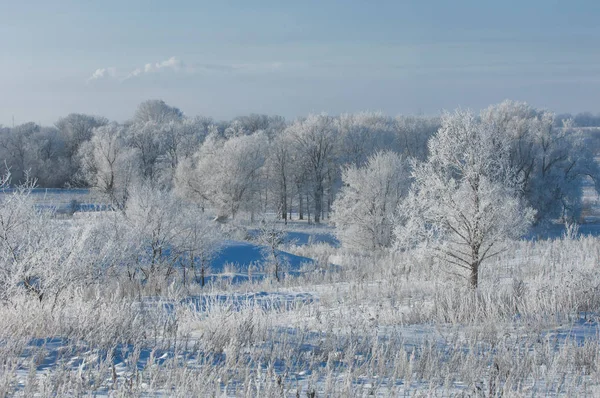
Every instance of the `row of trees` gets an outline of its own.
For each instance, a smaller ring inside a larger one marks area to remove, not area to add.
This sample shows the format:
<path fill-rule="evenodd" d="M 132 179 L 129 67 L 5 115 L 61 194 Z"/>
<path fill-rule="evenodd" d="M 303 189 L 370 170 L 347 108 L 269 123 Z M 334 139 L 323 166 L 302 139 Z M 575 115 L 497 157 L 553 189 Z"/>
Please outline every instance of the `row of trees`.
<path fill-rule="evenodd" d="M 252 115 L 218 123 L 209 118 L 188 118 L 178 109 L 155 99 L 140 104 L 132 119 L 124 124 L 111 123 L 105 118 L 74 114 L 59 120 L 55 127 L 49 128 L 30 123 L 12 128 L 0 129 L 0 157 L 11 171 L 13 183 L 23 182 L 27 175 L 36 179 L 39 186 L 89 186 L 102 192 L 119 207 L 125 206 L 129 190 L 141 182 L 165 189 L 174 189 L 183 197 L 206 207 L 215 208 L 221 217 L 235 217 L 241 212 L 252 214 L 276 210 L 285 221 L 293 215 L 318 222 L 329 213 L 339 189 L 349 181 L 341 182 L 345 167 L 363 168 L 371 155 L 383 150 L 390 150 L 406 159 L 426 160 L 429 153 L 428 141 L 440 127 L 440 119 L 414 116 L 391 118 L 375 111 L 337 116 L 311 115 L 289 124 L 280 117 Z M 515 171 L 524 197 L 536 211 L 536 222 L 565 217 L 577 217 L 581 209 L 581 176 L 596 176 L 593 146 L 586 132 L 576 128 L 570 118 L 561 128 L 551 113 L 535 109 L 523 103 L 507 101 L 482 111 L 478 117 L 493 129 L 493 137 L 507 137 L 509 164 Z M 347 171 L 344 179 L 351 179 L 352 172 Z"/>
<path fill-rule="evenodd" d="M 20 184 L 28 178 L 35 178 L 39 187 L 90 187 L 98 190 L 119 206 L 125 206 L 129 188 L 143 181 L 164 189 L 175 189 L 182 195 L 202 205 L 214 208 L 224 217 L 235 217 L 242 211 L 252 215 L 266 210 L 277 211 L 286 220 L 294 214 L 301 218 L 318 222 L 329 213 L 335 195 L 340 186 L 341 166 L 347 164 L 362 165 L 373 152 L 386 148 L 421 160 L 427 156 L 427 140 L 438 128 L 439 118 L 404 116 L 392 118 L 376 112 L 345 114 L 338 117 L 311 115 L 290 124 L 279 116 L 251 115 L 237 118 L 228 122 L 219 122 L 203 117 L 188 118 L 178 109 L 155 99 L 141 103 L 130 122 L 118 124 L 101 117 L 73 114 L 61 119 L 51 128 L 29 123 L 11 128 L 0 128 L 0 158 L 10 170 L 13 184 Z"/>
<path fill-rule="evenodd" d="M 340 171 L 343 164 L 363 165 L 371 153 L 386 148 L 422 159 L 427 155 L 426 140 L 438 128 L 438 118 L 410 117 L 389 118 L 379 113 L 363 113 L 333 117 L 325 115 L 310 115 L 287 125 L 282 118 L 257 115 L 236 119 L 226 126 L 213 123 L 210 119 L 185 117 L 162 102 L 150 101 L 141 105 L 132 122 L 124 124 L 109 123 L 95 128 L 91 137 L 79 146 L 77 159 L 79 168 L 73 178 L 103 193 L 119 207 L 124 207 L 131 187 L 143 182 L 164 189 L 173 189 L 181 196 L 202 206 L 215 209 L 221 218 L 236 217 L 241 211 L 251 216 L 267 211 L 276 211 L 285 221 L 294 214 L 301 219 L 317 222 L 328 215 L 336 193 L 340 185 Z"/>

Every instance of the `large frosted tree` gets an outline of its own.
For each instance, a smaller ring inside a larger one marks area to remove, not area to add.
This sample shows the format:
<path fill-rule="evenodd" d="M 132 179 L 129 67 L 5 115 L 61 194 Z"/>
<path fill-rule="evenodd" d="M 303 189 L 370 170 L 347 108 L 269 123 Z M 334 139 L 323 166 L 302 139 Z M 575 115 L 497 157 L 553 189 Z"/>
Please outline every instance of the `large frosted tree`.
<path fill-rule="evenodd" d="M 470 112 L 458 111 L 451 114 L 446 112 L 442 117 L 442 124 L 436 135 L 429 140 L 429 156 L 427 161 L 415 164 L 413 171 L 414 184 L 408 196 L 399 206 L 399 224 L 395 230 L 398 248 L 405 249 L 424 243 L 428 245 L 429 251 L 443 262 L 467 270 L 471 287 L 477 287 L 480 267 L 483 262 L 502 251 L 507 240 L 517 238 L 526 232 L 536 213 L 522 202 L 519 185 L 509 158 L 509 142 L 504 135 L 497 135 L 493 125 L 482 121 Z"/>

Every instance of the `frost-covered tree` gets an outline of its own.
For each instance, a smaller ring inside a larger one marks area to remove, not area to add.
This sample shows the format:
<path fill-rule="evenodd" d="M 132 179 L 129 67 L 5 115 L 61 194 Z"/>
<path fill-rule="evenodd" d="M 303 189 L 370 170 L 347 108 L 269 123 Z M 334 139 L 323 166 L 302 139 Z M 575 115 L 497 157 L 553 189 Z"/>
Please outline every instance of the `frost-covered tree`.
<path fill-rule="evenodd" d="M 141 103 L 136 110 L 133 121 L 136 123 L 144 124 L 148 122 L 152 122 L 160 124 L 172 121 L 181 121 L 184 117 L 183 113 L 179 108 L 170 106 L 162 100 L 148 100 Z"/>
<path fill-rule="evenodd" d="M 290 151 L 290 141 L 287 136 L 279 135 L 271 144 L 266 164 L 268 169 L 271 192 L 273 193 L 275 209 L 282 219 L 287 223 L 288 217 L 287 213 L 289 205 L 288 201 L 290 194 L 293 181 L 292 180 L 292 159 Z"/>
<path fill-rule="evenodd" d="M 423 243 L 428 244 L 430 252 L 443 261 L 469 271 L 470 286 L 477 287 L 480 267 L 484 261 L 502 251 L 507 240 L 519 237 L 526 232 L 533 219 L 535 212 L 521 201 L 520 188 L 509 160 L 509 142 L 505 137 L 496 135 L 494 126 L 483 122 L 470 112 L 458 111 L 452 114 L 446 112 L 442 118 L 442 124 L 436 135 L 429 141 L 429 156 L 426 162 L 415 164 L 413 170 L 414 183 L 407 197 L 398 207 L 398 225 L 395 231 L 398 248 L 405 249 Z"/>
<path fill-rule="evenodd" d="M 154 188 L 149 184 L 143 184 L 132 187 L 124 212 L 125 221 L 129 231 L 128 240 L 132 242 L 132 246 L 136 254 L 134 272 L 140 272 L 142 282 L 157 282 L 168 280 L 176 273 L 176 264 L 186 250 L 180 239 L 186 234 L 186 215 L 183 202 L 168 191 Z"/>
<path fill-rule="evenodd" d="M 163 284 L 172 281 L 176 274 L 181 270 L 183 283 L 186 284 L 191 272 L 203 287 L 210 261 L 219 249 L 222 236 L 217 226 L 199 211 L 198 207 L 183 200 L 167 189 L 159 189 L 145 182 L 132 188 L 121 220 L 117 220 L 117 224 L 125 225 L 120 236 L 123 251 L 127 252 L 122 262 L 127 264 L 128 279 L 146 284 L 151 283 L 154 289 L 160 290 Z M 119 230 L 119 225 L 115 225 L 115 230 Z"/>
<path fill-rule="evenodd" d="M 299 176 L 305 176 L 311 192 L 314 205 L 314 223 L 320 223 L 323 207 L 323 202 L 326 189 L 330 188 L 333 181 L 332 174 L 337 170 L 335 140 L 337 131 L 333 118 L 326 115 L 309 115 L 306 119 L 298 120 L 287 129 L 287 133 L 293 138 L 293 149 L 297 154 L 299 160 L 297 164 Z"/>
<path fill-rule="evenodd" d="M 282 276 L 282 274 L 286 266 L 286 259 L 280 250 L 280 246 L 283 244 L 286 234 L 285 230 L 275 223 L 276 222 L 263 220 L 256 239 L 258 243 L 262 245 L 262 254 L 265 261 L 265 266 L 271 270 L 275 278 L 280 283 Z"/>
<path fill-rule="evenodd" d="M 33 135 L 35 164 L 31 174 L 37 181 L 37 185 L 41 187 L 63 187 L 73 181 L 76 172 L 79 165 L 75 166 L 67 151 L 66 143 L 59 130 L 53 127 L 41 127 L 40 131 Z"/>
<path fill-rule="evenodd" d="M 163 155 L 168 165 L 164 165 L 174 171 L 181 160 L 191 157 L 208 135 L 212 124 L 210 119 L 195 117 L 197 118 L 185 119 L 180 122 L 176 122 L 172 121 L 161 125 L 160 139 L 163 150 Z"/>
<path fill-rule="evenodd" d="M 10 170 L 13 183 L 24 183 L 32 173 L 36 160 L 36 146 L 33 138 L 40 132 L 40 126 L 32 122 L 29 122 L 3 131 L 4 133 L 0 140 L 0 153 L 4 162 L 3 166 L 7 166 Z"/>
<path fill-rule="evenodd" d="M 90 140 L 95 128 L 109 124 L 108 118 L 83 114 L 72 113 L 65 117 L 59 119 L 55 124 L 56 127 L 60 132 L 66 143 L 66 151 L 70 161 L 76 161 L 76 156 L 80 146 L 85 142 Z"/>
<path fill-rule="evenodd" d="M 285 129 L 286 125 L 284 117 L 278 116 L 272 116 L 261 114 L 249 114 L 251 115 L 235 117 L 231 124 L 237 126 L 236 128 L 249 134 L 252 134 L 259 131 L 264 131 L 270 139 L 272 139 Z"/>
<path fill-rule="evenodd" d="M 223 236 L 217 224 L 207 219 L 207 217 L 195 204 L 185 204 L 182 210 L 185 214 L 182 224 L 183 230 L 176 238 L 175 243 L 181 250 L 183 259 L 182 263 L 182 278 L 185 286 L 188 276 L 188 270 L 192 272 L 195 280 L 203 287 L 205 284 L 209 270 L 210 262 L 219 251 L 221 247 Z"/>
<path fill-rule="evenodd" d="M 505 101 L 500 104 L 489 107 L 481 113 L 482 120 L 493 128 L 495 136 L 506 141 L 509 148 L 509 161 L 522 187 L 524 197 L 537 212 L 536 222 L 548 221 L 556 219 L 577 219 L 581 210 L 583 177 L 589 176 L 597 182 L 600 181 L 600 170 L 594 159 L 593 147 L 587 145 L 585 136 L 568 125 L 562 128 L 556 126 L 553 113 L 535 109 L 525 103 L 510 101 Z"/>
<path fill-rule="evenodd" d="M 438 117 L 412 116 L 397 116 L 394 120 L 395 148 L 398 152 L 408 157 L 415 158 L 422 161 L 426 159 L 428 153 L 427 144 L 430 137 L 437 131 L 440 126 L 440 121 Z"/>
<path fill-rule="evenodd" d="M 193 161 L 183 162 L 177 172 L 177 188 L 180 193 L 195 201 L 207 201 L 217 209 L 219 217 L 235 217 L 241 209 L 254 212 L 258 209 L 258 195 L 260 188 L 259 183 L 269 144 L 266 136 L 263 132 L 247 136 L 239 136 L 226 140 L 211 134 L 194 157 Z"/>
<path fill-rule="evenodd" d="M 342 173 L 343 186 L 333 204 L 333 213 L 331 218 L 336 226 L 336 233 L 343 246 L 354 249 L 363 250 L 371 250 L 389 247 L 392 243 L 393 217 L 400 201 L 407 193 L 410 182 L 410 175 L 407 163 L 399 154 L 388 151 L 371 155 L 363 167 L 352 165 L 345 168 Z"/>
<path fill-rule="evenodd" d="M 122 126 L 114 123 L 95 129 L 93 137 L 80 148 L 79 155 L 81 159 L 81 178 L 93 188 L 105 196 L 120 208 L 124 206 L 128 196 L 128 190 L 139 177 L 138 155 L 135 150 L 126 145 L 126 129 Z"/>
<path fill-rule="evenodd" d="M 135 123 L 129 126 L 126 130 L 128 146 L 135 149 L 138 156 L 140 170 L 139 174 L 143 179 L 152 184 L 159 183 L 161 172 L 164 168 L 160 163 L 162 159 L 163 151 L 163 145 L 161 145 L 161 140 L 163 125 L 156 122 L 150 121 L 145 123 Z"/>
<path fill-rule="evenodd" d="M 392 119 L 379 112 L 362 112 L 353 114 L 342 114 L 336 119 L 336 123 L 338 132 L 338 147 L 339 157 L 338 161 L 342 164 L 352 164 L 358 166 L 362 166 L 367 160 L 367 158 L 379 150 L 390 149 L 394 140 L 394 132 Z"/>

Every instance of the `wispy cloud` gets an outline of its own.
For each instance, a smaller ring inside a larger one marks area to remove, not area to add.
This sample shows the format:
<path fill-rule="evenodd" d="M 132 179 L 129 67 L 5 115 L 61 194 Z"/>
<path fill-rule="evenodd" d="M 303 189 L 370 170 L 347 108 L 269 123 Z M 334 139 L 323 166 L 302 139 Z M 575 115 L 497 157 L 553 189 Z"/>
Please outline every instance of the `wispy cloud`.
<path fill-rule="evenodd" d="M 160 62 L 146 63 L 143 67 L 139 67 L 126 74 L 120 74 L 115 67 L 101 68 L 96 69 L 92 75 L 87 79 L 87 83 L 98 80 L 110 79 L 123 81 L 141 76 L 147 74 L 151 74 L 166 70 L 171 70 L 176 72 L 182 69 L 184 64 L 176 57 L 172 57 L 168 59 Z"/>
<path fill-rule="evenodd" d="M 276 71 L 281 69 L 285 65 L 281 62 L 261 63 L 200 63 L 186 64 L 176 57 L 172 57 L 168 59 L 160 62 L 148 63 L 143 66 L 135 68 L 128 73 L 121 74 L 113 67 L 97 69 L 87 80 L 88 83 L 96 80 L 109 79 L 118 80 L 122 82 L 140 77 L 165 71 L 176 72 L 174 73 L 183 72 L 189 75 L 203 74 L 207 72 L 214 73 L 262 73 Z"/>
<path fill-rule="evenodd" d="M 87 80 L 88 83 L 92 81 L 101 79 L 110 78 L 115 78 L 117 75 L 117 69 L 113 67 L 109 67 L 107 68 L 102 68 L 96 69 L 96 70 Z"/>
<path fill-rule="evenodd" d="M 144 65 L 144 67 L 135 69 L 126 76 L 124 80 L 126 80 L 140 76 L 146 74 L 150 74 L 158 72 L 162 70 L 169 69 L 175 71 L 179 71 L 183 67 L 183 63 L 175 57 L 172 57 L 167 60 L 161 62 L 153 63 L 148 63 Z"/>

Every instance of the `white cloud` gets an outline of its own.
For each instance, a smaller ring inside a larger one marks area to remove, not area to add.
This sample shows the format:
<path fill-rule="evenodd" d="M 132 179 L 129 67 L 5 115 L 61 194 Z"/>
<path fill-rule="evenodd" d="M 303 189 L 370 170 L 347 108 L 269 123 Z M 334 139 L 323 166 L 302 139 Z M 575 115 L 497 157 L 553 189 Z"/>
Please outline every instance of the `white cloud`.
<path fill-rule="evenodd" d="M 155 73 L 165 69 L 170 69 L 174 71 L 179 71 L 183 65 L 181 61 L 175 57 L 172 57 L 167 60 L 161 62 L 153 63 L 149 63 L 145 64 L 143 68 L 137 68 L 127 75 L 127 76 L 124 80 L 132 78 L 145 74 Z"/>
<path fill-rule="evenodd" d="M 143 66 L 135 68 L 127 74 L 121 74 L 121 76 L 117 73 L 117 69 L 113 67 L 97 69 L 87 81 L 88 83 L 92 81 L 104 79 L 118 79 L 122 82 L 145 75 L 157 73 L 164 71 L 183 72 L 193 75 L 200 73 L 210 72 L 231 73 L 262 73 L 276 71 L 282 69 L 284 64 L 280 62 L 264 63 L 225 63 L 205 64 L 201 63 L 193 64 L 185 64 L 175 56 L 160 62 L 148 63 Z"/>
<path fill-rule="evenodd" d="M 112 78 L 116 77 L 117 73 L 117 72 L 116 68 L 112 67 L 107 67 L 109 68 L 100 68 L 95 71 L 88 79 L 87 82 L 107 78 Z"/>

